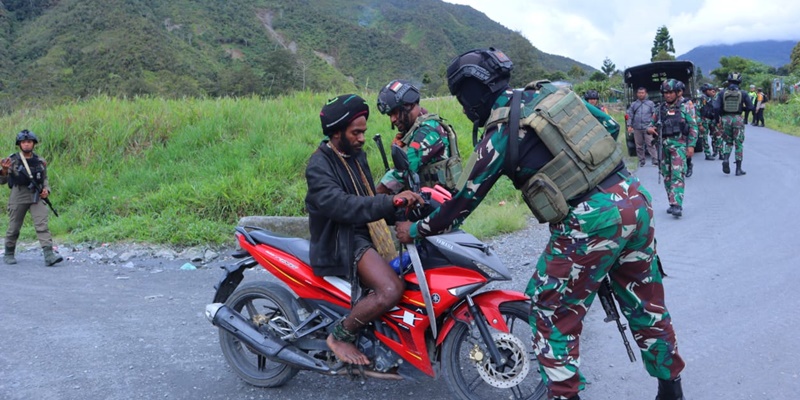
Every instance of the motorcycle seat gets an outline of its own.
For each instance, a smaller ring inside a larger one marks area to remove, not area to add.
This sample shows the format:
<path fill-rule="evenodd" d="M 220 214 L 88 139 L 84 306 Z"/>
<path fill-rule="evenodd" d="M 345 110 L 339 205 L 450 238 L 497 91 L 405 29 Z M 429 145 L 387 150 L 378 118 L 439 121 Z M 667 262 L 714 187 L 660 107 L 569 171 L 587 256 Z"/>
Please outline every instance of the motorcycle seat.
<path fill-rule="evenodd" d="M 257 243 L 261 243 L 275 248 L 290 254 L 294 256 L 307 265 L 310 265 L 310 261 L 309 252 L 310 242 L 305 239 L 293 237 L 288 237 L 275 234 L 267 230 L 259 229 L 250 231 L 249 234 Z"/>

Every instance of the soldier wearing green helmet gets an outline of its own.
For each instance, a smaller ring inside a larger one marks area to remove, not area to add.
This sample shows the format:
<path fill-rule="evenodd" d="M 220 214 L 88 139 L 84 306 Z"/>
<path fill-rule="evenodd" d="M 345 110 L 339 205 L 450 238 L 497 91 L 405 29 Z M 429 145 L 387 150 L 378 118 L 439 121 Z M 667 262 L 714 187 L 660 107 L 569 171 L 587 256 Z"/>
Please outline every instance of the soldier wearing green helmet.
<path fill-rule="evenodd" d="M 668 79 L 661 84 L 661 91 L 664 99 L 659 106 L 647 132 L 657 137 L 661 150 L 660 171 L 664 178 L 664 184 L 670 205 L 667 212 L 677 218 L 682 217 L 685 181 L 687 166 L 687 159 L 693 156 L 697 139 L 698 131 L 693 103 L 689 101 L 684 102 L 679 95 L 682 83 L 674 79 Z"/>

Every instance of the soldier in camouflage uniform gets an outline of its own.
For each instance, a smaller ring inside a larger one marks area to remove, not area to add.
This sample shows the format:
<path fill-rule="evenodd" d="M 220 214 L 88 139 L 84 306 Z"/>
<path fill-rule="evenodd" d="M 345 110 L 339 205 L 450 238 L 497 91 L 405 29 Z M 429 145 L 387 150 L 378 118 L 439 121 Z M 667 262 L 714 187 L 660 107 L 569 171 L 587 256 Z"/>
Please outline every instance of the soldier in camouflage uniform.
<path fill-rule="evenodd" d="M 662 83 L 661 90 L 664 100 L 658 109 L 647 132 L 658 137 L 661 147 L 660 173 L 664 176 L 664 184 L 670 205 L 666 211 L 678 219 L 682 216 L 686 168 L 686 158 L 693 156 L 697 138 L 697 126 L 694 107 L 692 101 L 686 101 L 678 95 L 679 81 L 670 78 Z"/>
<path fill-rule="evenodd" d="M 716 94 L 716 88 L 706 83 L 701 86 L 702 94 L 698 100 L 697 109 L 698 115 L 700 119 L 698 126 L 699 135 L 698 142 L 702 142 L 706 160 L 715 160 L 719 152 L 719 147 L 720 143 L 718 126 L 719 118 L 713 106 L 713 102 Z"/>
<path fill-rule="evenodd" d="M 430 113 L 419 105 L 420 94 L 417 88 L 406 80 L 393 80 L 381 89 L 378 96 L 377 107 L 382 114 L 389 116 L 393 127 L 400 131 L 393 143 L 405 149 L 408 157 L 410 171 L 418 174 L 422 185 L 432 187 L 437 184 L 453 193 L 461 172 L 461 160 L 459 155 L 455 133 L 438 115 Z M 385 174 L 376 189 L 377 193 L 396 194 L 406 187 L 403 177 L 393 168 Z"/>
<path fill-rule="evenodd" d="M 728 87 L 721 91 L 717 96 L 714 102 L 714 108 L 720 116 L 722 127 L 722 141 L 721 156 L 723 161 L 722 165 L 723 173 L 728 174 L 730 173 L 729 159 L 731 151 L 735 148 L 736 176 L 746 175 L 746 172 L 742 170 L 743 150 L 743 143 L 745 139 L 745 124 L 741 114 L 743 110 L 753 110 L 753 105 L 749 95 L 738 86 L 741 82 L 741 73 L 733 72 L 728 75 Z"/>
<path fill-rule="evenodd" d="M 26 215 L 30 211 L 36 233 L 43 250 L 45 265 L 51 266 L 64 260 L 53 248 L 53 242 L 48 225 L 48 206 L 40 199 L 45 199 L 51 194 L 47 176 L 46 161 L 32 151 L 39 140 L 34 133 L 24 129 L 16 136 L 16 144 L 21 151 L 11 155 L 0 162 L 0 184 L 8 184 L 11 189 L 8 205 L 9 224 L 5 239 L 4 263 L 9 264 L 16 264 L 15 250 L 20 231 Z M 36 182 L 42 189 L 38 194 L 32 182 Z"/>
<path fill-rule="evenodd" d="M 601 182 L 588 191 L 569 199 L 566 217 L 550 223 L 551 239 L 539 259 L 526 291 L 532 300 L 531 326 L 540 373 L 547 385 L 549 398 L 577 400 L 580 389 L 585 389 L 585 379 L 579 370 L 580 361 L 579 346 L 583 320 L 605 276 L 609 277 L 624 314 L 632 330 L 648 373 L 659 379 L 658 399 L 663 400 L 683 399 L 680 376 L 685 364 L 678 353 L 676 337 L 664 299 L 664 291 L 656 252 L 651 197 L 636 177 L 629 174 L 622 161 L 618 161 Z M 456 229 L 480 203 L 502 175 L 508 175 L 517 187 L 527 188 L 527 183 L 554 159 L 535 129 L 522 125 L 512 136 L 518 151 L 518 162 L 505 165 L 509 148 L 508 124 L 489 125 L 467 164 L 474 167 L 465 170 L 466 182 L 452 198 L 424 219 L 413 223 L 401 222 L 396 225 L 398 239 L 404 243 Z M 510 104 L 513 94 L 508 85 L 513 64 L 502 51 L 491 48 L 470 51 L 455 58 L 447 69 L 448 87 L 464 108 L 465 115 L 478 127 L 485 127 L 490 116 Z M 620 126 L 610 117 L 587 103 L 581 103 L 615 138 Z M 522 109 L 546 96 L 535 89 L 525 89 L 521 95 Z"/>

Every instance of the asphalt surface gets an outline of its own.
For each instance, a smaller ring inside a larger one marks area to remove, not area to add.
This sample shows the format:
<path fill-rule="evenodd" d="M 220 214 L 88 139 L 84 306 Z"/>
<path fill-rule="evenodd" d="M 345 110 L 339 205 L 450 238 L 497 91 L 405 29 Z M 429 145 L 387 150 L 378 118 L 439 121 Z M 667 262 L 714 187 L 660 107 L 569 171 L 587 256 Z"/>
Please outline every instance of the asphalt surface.
<path fill-rule="evenodd" d="M 0 264 L 0 399 L 357 399 L 450 398 L 444 382 L 435 380 L 421 382 L 369 380 L 365 383 L 301 372 L 281 389 L 260 389 L 245 384 L 226 364 L 218 344 L 217 329 L 205 320 L 203 312 L 221 272 L 218 267 L 231 259 L 225 255 L 196 270 L 179 269 L 188 260 L 139 257 L 125 263 L 97 263 L 85 254 L 73 255 L 61 251 L 69 258 L 57 268 L 43 268 L 40 252 L 23 252 L 14 266 Z M 796 288 L 800 281 L 800 240 L 796 232 L 800 217 L 797 204 L 800 185 L 800 139 L 766 129 L 747 126 L 744 168 L 747 176 L 723 175 L 720 161 L 707 161 L 696 155 L 694 175 L 688 179 L 683 217 L 678 220 L 664 212 L 668 207 L 664 187 L 657 182 L 656 168 L 648 165 L 635 171 L 654 197 L 659 251 L 669 276 L 665 280 L 667 300 L 687 367 L 683 374 L 685 391 L 689 399 L 800 399 L 800 343 L 793 334 L 800 330 L 800 293 Z M 657 382 L 648 376 L 640 363 L 629 362 L 615 326 L 603 322 L 602 307 L 594 306 L 587 317 L 581 346 L 582 370 L 588 380 L 582 399 L 654 399 Z M 548 237 L 545 226 L 533 224 L 524 231 L 491 240 L 515 276 L 507 287 L 522 291 L 530 273 L 524 262 L 534 260 Z M 269 279 L 265 272 L 252 272 L 245 280 Z"/>

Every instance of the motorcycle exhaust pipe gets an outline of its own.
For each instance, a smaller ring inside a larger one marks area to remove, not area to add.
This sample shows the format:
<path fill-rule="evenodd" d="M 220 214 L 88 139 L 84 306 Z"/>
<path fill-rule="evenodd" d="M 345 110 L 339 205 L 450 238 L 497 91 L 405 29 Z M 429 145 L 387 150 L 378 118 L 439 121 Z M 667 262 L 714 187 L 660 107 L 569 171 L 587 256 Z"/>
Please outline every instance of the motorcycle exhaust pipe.
<path fill-rule="evenodd" d="M 213 303 L 206 306 L 205 314 L 207 319 L 214 325 L 224 329 L 247 345 L 253 350 L 273 361 L 290 365 L 297 368 L 319 372 L 330 372 L 330 368 L 323 362 L 312 357 L 270 332 L 262 332 L 253 327 L 251 323 L 238 312 L 221 303 Z"/>

